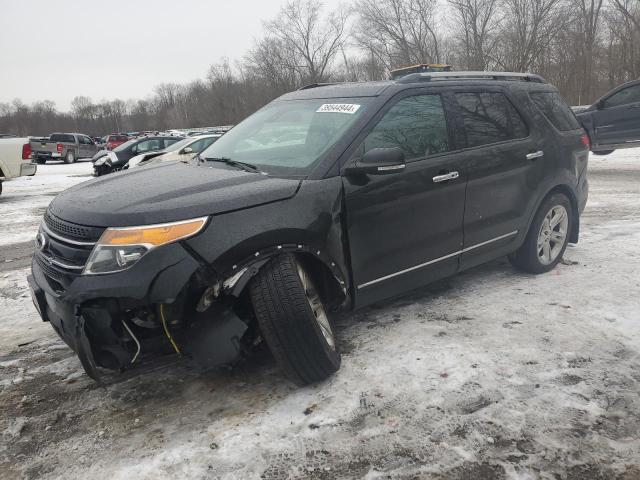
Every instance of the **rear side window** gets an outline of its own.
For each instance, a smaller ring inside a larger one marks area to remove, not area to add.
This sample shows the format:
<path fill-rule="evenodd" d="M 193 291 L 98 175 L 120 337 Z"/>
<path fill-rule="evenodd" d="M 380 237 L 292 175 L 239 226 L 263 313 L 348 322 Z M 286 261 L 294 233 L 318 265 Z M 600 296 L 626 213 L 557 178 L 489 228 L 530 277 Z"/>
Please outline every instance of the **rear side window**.
<path fill-rule="evenodd" d="M 640 83 L 623 89 L 612 95 L 605 100 L 605 108 L 609 108 L 637 103 L 640 103 Z"/>
<path fill-rule="evenodd" d="M 536 106 L 554 126 L 557 129 L 561 131 L 568 131 L 582 128 L 580 124 L 571 110 L 559 93 L 555 92 L 534 92 L 529 95 Z"/>
<path fill-rule="evenodd" d="M 506 97 L 501 93 L 456 93 L 456 98 L 463 116 L 467 140 L 467 146 L 472 147 L 527 137 L 528 130 L 521 116 Z"/>
<path fill-rule="evenodd" d="M 440 95 L 418 95 L 404 98 L 398 101 L 383 117 L 364 140 L 364 151 L 359 152 L 363 154 L 374 148 L 385 148 L 398 147 L 403 150 L 407 161 L 438 153 L 449 151 L 447 126 L 442 101 Z"/>

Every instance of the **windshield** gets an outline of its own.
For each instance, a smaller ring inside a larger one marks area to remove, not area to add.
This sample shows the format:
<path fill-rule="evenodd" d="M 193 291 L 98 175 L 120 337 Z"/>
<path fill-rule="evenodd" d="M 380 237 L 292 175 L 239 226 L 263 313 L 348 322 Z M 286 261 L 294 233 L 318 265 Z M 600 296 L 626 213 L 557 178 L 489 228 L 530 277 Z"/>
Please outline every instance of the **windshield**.
<path fill-rule="evenodd" d="M 172 144 L 164 149 L 163 152 L 171 152 L 179 150 L 182 148 L 187 146 L 195 140 L 192 138 L 186 138 L 188 139 L 184 139 Z"/>
<path fill-rule="evenodd" d="M 226 158 L 255 165 L 266 173 L 280 175 L 305 175 L 309 173 L 315 162 L 335 144 L 362 113 L 369 99 L 365 98 L 355 99 L 314 99 L 274 102 L 268 105 L 237 125 L 200 154 L 200 158 Z"/>
<path fill-rule="evenodd" d="M 131 140 L 124 142 L 112 150 L 115 152 L 120 152 L 125 150 L 129 147 L 136 143 L 140 139 L 131 139 Z"/>

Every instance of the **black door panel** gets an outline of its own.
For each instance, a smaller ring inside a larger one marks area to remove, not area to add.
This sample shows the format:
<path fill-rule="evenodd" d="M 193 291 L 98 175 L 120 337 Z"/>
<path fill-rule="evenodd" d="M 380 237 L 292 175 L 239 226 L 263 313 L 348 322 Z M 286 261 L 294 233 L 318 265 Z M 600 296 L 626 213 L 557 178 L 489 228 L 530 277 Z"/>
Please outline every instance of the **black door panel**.
<path fill-rule="evenodd" d="M 407 161 L 405 170 L 385 175 L 348 175 L 343 177 L 349 242 L 353 279 L 356 290 L 356 302 L 359 306 L 401 293 L 438 278 L 455 273 L 458 265 L 457 255 L 462 246 L 462 222 L 464 210 L 465 176 L 459 153 L 446 153 L 452 147 L 440 95 L 406 95 L 390 106 L 378 123 L 365 135 L 353 160 L 373 148 L 401 148 Z M 441 178 L 449 174 L 452 179 Z"/>
<path fill-rule="evenodd" d="M 464 215 L 464 250 L 460 260 L 460 267 L 464 268 L 477 263 L 473 260 L 499 252 L 499 247 L 514 241 L 518 232 L 524 228 L 528 211 L 528 205 L 538 186 L 550 157 L 545 154 L 543 146 L 533 138 L 522 116 L 505 95 L 499 91 L 489 92 L 459 91 L 455 95 L 459 115 L 462 119 L 468 148 L 460 154 L 467 174 L 466 203 Z"/>
<path fill-rule="evenodd" d="M 622 106 L 595 111 L 593 114 L 596 140 L 598 145 L 611 145 L 622 144 L 630 142 L 638 142 L 640 145 L 640 102 L 636 105 Z"/>

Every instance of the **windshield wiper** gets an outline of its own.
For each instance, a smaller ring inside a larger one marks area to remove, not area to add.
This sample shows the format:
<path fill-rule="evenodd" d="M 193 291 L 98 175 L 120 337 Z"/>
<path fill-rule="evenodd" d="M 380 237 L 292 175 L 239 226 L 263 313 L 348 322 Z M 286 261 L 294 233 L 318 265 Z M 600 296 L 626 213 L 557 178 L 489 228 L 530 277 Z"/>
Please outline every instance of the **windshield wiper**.
<path fill-rule="evenodd" d="M 256 166 L 252 164 L 244 162 L 233 160 L 229 158 L 225 157 L 208 157 L 203 159 L 203 160 L 207 161 L 224 163 L 225 164 L 236 167 L 249 172 L 260 173 L 260 169 Z M 198 158 L 202 159 L 201 157 Z"/>

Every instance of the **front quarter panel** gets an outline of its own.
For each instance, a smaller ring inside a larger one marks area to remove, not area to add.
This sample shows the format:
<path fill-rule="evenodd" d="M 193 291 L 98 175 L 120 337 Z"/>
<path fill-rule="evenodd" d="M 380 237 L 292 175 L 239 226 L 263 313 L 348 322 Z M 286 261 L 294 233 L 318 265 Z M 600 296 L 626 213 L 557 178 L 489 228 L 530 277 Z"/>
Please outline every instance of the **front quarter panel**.
<path fill-rule="evenodd" d="M 186 242 L 193 250 L 221 276 L 229 276 L 243 266 L 276 254 L 282 246 L 286 250 L 300 250 L 314 255 L 330 268 L 337 278 L 346 282 L 348 273 L 344 254 L 342 228 L 342 185 L 340 177 L 333 177 L 328 179 L 303 181 L 296 195 L 289 199 L 285 200 L 214 216 L 205 232 Z"/>

